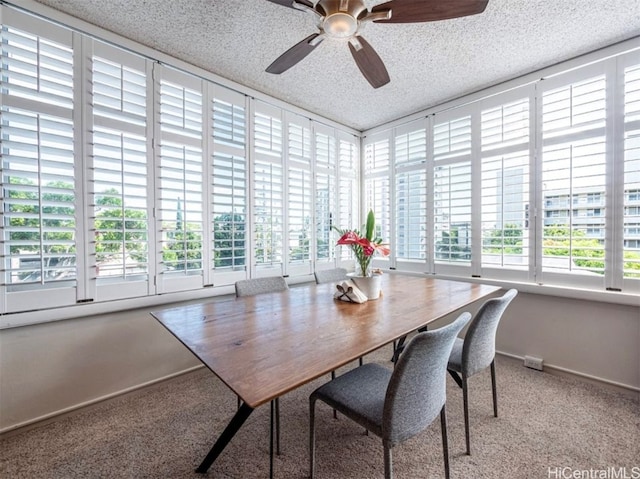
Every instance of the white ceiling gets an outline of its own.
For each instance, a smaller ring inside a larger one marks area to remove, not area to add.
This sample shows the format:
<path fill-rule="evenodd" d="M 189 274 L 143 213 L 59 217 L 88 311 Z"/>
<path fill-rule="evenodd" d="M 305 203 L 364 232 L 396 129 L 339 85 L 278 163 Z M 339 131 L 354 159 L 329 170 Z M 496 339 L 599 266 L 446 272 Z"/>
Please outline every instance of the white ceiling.
<path fill-rule="evenodd" d="M 363 130 L 582 54 L 640 35 L 640 0 L 490 0 L 484 13 L 459 19 L 417 24 L 367 24 L 362 33 L 384 61 L 391 77 L 390 83 L 376 90 L 363 78 L 353 60 L 346 43 L 328 39 L 297 65 L 281 75 L 268 74 L 264 70 L 278 55 L 317 30 L 312 15 L 262 0 L 35 0 L 44 4 L 239 83 L 356 129 Z M 368 0 L 368 7 L 385 2 Z"/>

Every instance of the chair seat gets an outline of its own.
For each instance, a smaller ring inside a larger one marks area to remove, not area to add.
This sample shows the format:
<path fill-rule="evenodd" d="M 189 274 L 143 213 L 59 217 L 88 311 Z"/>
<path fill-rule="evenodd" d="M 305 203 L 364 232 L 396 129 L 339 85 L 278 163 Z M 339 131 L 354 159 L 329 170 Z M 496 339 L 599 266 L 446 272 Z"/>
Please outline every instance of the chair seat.
<path fill-rule="evenodd" d="M 460 338 L 456 338 L 452 350 L 450 357 L 448 362 L 447 369 L 460 373 L 462 372 L 462 353 L 464 342 L 464 340 Z"/>
<path fill-rule="evenodd" d="M 318 388 L 311 394 L 311 399 L 319 399 L 378 436 L 382 436 L 382 425 L 383 411 L 387 387 L 392 374 L 390 370 L 378 364 L 372 363 L 367 363 L 344 374 Z"/>

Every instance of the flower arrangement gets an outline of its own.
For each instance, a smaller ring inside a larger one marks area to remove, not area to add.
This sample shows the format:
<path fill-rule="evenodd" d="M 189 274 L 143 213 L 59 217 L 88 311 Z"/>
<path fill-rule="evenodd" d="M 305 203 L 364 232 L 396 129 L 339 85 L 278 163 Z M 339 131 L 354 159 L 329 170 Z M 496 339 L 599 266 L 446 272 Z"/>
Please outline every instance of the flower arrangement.
<path fill-rule="evenodd" d="M 370 276 L 371 272 L 369 268 L 372 257 L 376 251 L 385 256 L 390 255 L 390 248 L 382 243 L 382 239 L 378 237 L 374 237 L 375 229 L 375 216 L 371 209 L 367 216 L 366 226 L 364 224 L 364 236 L 359 230 L 346 230 L 335 228 L 341 235 L 340 239 L 337 241 L 337 245 L 347 245 L 351 247 L 360 268 L 360 273 L 363 276 Z"/>

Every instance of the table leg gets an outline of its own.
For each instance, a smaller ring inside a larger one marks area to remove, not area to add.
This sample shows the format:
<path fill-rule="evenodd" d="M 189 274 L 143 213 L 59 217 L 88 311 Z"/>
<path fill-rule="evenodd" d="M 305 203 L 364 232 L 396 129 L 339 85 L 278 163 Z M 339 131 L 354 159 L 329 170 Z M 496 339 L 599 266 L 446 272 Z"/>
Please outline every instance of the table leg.
<path fill-rule="evenodd" d="M 225 429 L 219 437 L 205 458 L 196 470 L 197 473 L 206 473 L 209 468 L 217 458 L 253 411 L 253 409 L 243 402 Z"/>

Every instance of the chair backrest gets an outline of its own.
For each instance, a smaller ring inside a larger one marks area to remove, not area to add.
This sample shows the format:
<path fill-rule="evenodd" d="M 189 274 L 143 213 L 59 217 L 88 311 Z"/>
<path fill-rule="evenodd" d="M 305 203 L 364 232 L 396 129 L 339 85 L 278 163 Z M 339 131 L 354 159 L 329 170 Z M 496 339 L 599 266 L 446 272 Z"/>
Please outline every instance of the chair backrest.
<path fill-rule="evenodd" d="M 274 277 L 269 277 L 250 279 L 237 281 L 235 284 L 236 297 L 251 296 L 266 293 L 278 292 L 287 290 L 288 286 L 283 276 L 276 276 Z"/>
<path fill-rule="evenodd" d="M 347 279 L 347 270 L 344 268 L 335 268 L 331 269 L 315 271 L 315 279 L 317 284 L 341 281 Z"/>
<path fill-rule="evenodd" d="M 488 367 L 494 359 L 495 355 L 495 338 L 499 322 L 503 314 L 510 302 L 514 299 L 518 292 L 516 289 L 509 289 L 502 297 L 489 299 L 479 309 L 469 327 L 465 336 L 462 353 L 461 364 L 462 372 L 468 377 Z"/>
<path fill-rule="evenodd" d="M 450 324 L 438 329 L 419 333 L 411 340 L 398 360 L 387 388 L 383 414 L 383 440 L 390 448 L 424 430 L 439 414 L 446 401 L 446 373 L 448 361 L 456 336 L 471 318 L 471 313 L 465 312 Z"/>

